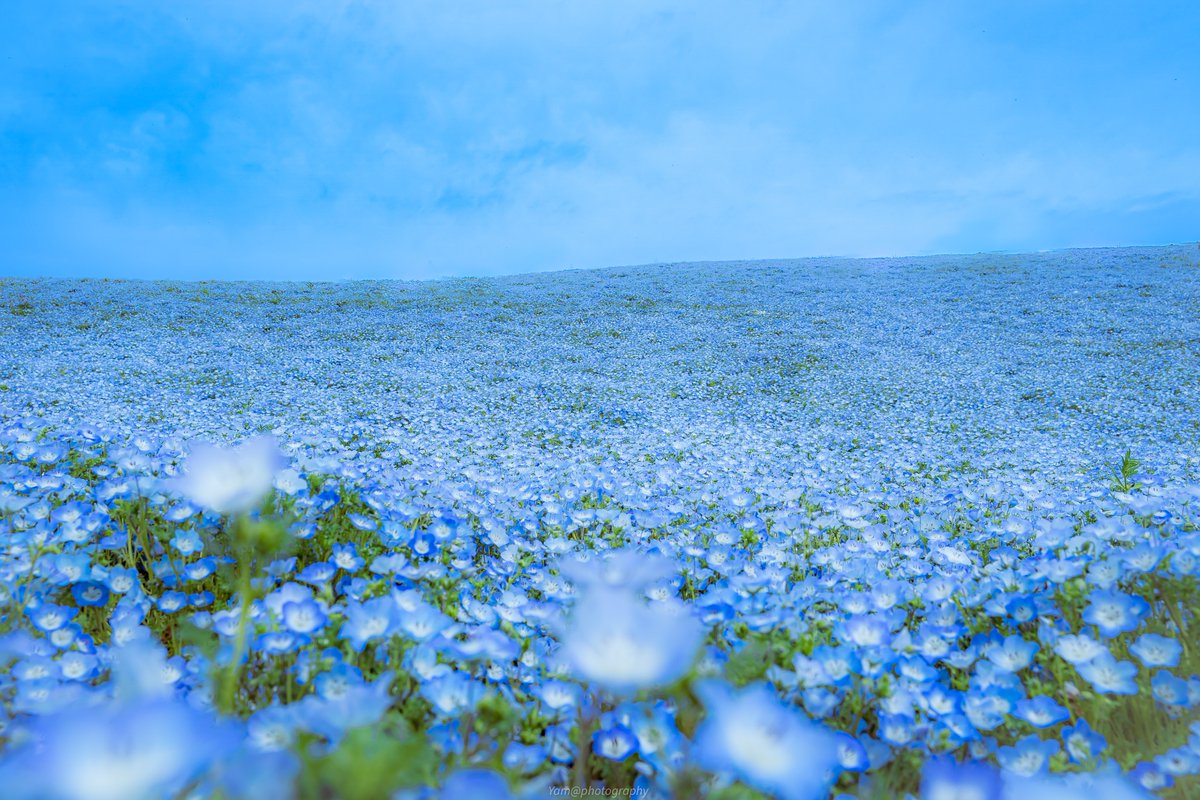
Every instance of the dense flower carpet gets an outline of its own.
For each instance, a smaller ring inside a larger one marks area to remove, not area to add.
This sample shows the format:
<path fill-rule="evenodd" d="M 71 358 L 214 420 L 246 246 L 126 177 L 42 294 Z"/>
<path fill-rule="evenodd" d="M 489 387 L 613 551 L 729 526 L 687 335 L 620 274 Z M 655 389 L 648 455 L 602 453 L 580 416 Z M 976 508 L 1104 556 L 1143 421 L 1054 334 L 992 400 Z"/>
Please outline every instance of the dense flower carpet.
<path fill-rule="evenodd" d="M 1037 254 L 674 265 L 434 282 L 224 283 L 3 280 L 0 298 L 0 795 L 11 798 L 486 798 L 568 796 L 759 798 L 1200 798 L 1200 250 L 1192 246 Z"/>

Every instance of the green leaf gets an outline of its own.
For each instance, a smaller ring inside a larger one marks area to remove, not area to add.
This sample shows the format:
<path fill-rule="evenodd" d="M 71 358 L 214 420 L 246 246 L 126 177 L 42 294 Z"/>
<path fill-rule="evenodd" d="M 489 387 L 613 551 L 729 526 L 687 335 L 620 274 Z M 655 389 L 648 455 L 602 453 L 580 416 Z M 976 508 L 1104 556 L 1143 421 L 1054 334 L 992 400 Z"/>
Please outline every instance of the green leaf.
<path fill-rule="evenodd" d="M 306 798 L 339 797 L 349 800 L 370 800 L 390 796 L 400 789 L 433 785 L 439 760 L 438 754 L 422 736 L 406 735 L 400 738 L 381 730 L 382 726 L 370 726 L 352 730 L 332 753 L 308 762 L 301 778 L 301 796 Z"/>
<path fill-rule="evenodd" d="M 741 687 L 764 677 L 771 662 L 771 649 L 768 642 L 763 639 L 754 639 L 749 642 L 739 651 L 730 657 L 726 666 L 726 677 L 735 687 Z"/>

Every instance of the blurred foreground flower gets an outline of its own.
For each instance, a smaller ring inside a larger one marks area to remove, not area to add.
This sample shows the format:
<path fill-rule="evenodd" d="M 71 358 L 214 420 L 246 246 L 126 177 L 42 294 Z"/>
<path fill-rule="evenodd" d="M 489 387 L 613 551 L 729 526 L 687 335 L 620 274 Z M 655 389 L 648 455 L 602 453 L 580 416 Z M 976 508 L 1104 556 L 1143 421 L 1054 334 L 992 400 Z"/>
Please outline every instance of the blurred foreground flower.
<path fill-rule="evenodd" d="M 287 464 L 273 437 L 260 436 L 246 440 L 236 447 L 224 448 L 204 443 L 193 444 L 183 467 L 183 474 L 171 481 L 170 485 L 192 502 L 218 514 L 235 514 L 250 511 L 272 489 L 276 473 Z"/>
<path fill-rule="evenodd" d="M 959 764 L 949 757 L 938 757 L 928 760 L 924 767 L 921 784 L 921 800 L 1002 800 L 1002 785 L 1000 773 L 994 766 L 986 763 L 971 763 Z"/>
<path fill-rule="evenodd" d="M 32 732 L 34 746 L 12 752 L 0 771 L 4 796 L 96 800 L 134 800 L 172 796 L 205 771 L 232 743 L 211 717 L 180 702 L 168 700 L 155 700 L 126 706 L 115 704 L 79 708 L 38 720 Z"/>
<path fill-rule="evenodd" d="M 699 686 L 698 691 L 708 711 L 707 716 L 697 732 L 696 757 L 703 766 L 715 772 L 728 772 L 752 786 L 787 800 L 814 800 L 825 797 L 838 772 L 840 763 L 840 745 L 838 736 L 780 701 L 773 690 L 767 684 L 755 684 L 738 691 L 723 683 L 711 682 Z"/>
<path fill-rule="evenodd" d="M 1063 775 L 1044 775 L 1036 778 L 1005 776 L 1003 800 L 1153 800 L 1153 795 L 1139 787 L 1114 768 L 1108 768 L 1092 773 L 1083 773 Z"/>
<path fill-rule="evenodd" d="M 992 765 L 982 762 L 957 763 L 948 757 L 937 757 L 928 761 L 924 767 L 921 788 L 921 800 L 1061 800 L 1149 800 L 1152 796 L 1125 777 L 1112 765 L 1093 773 L 1027 776 L 1007 772 L 1003 774 Z"/>
<path fill-rule="evenodd" d="M 597 587 L 587 591 L 577 603 L 563 641 L 563 654 L 575 675 L 598 687 L 619 694 L 629 694 L 641 689 L 668 684 L 683 676 L 691 665 L 703 634 L 700 624 L 683 605 L 672 602 L 645 603 L 628 591 Z"/>
<path fill-rule="evenodd" d="M 26 744 L 11 750 L 0 764 L 0 795 L 10 798 L 53 798 L 57 800 L 138 800 L 173 796 L 184 790 L 238 744 L 235 731 L 209 714 L 171 696 L 169 685 L 164 681 L 165 653 L 153 642 L 140 639 L 115 651 L 113 659 L 115 694 L 111 699 L 94 696 L 94 702 L 33 720 Z"/>

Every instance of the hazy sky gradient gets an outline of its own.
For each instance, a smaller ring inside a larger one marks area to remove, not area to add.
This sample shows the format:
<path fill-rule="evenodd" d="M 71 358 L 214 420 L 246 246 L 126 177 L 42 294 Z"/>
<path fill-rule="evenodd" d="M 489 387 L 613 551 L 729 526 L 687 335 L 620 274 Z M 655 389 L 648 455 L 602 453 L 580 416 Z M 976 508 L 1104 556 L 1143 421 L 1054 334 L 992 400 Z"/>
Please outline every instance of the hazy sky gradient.
<path fill-rule="evenodd" d="M 0 274 L 281 278 L 426 277 L 672 261 L 827 255 L 891 255 L 1194 241 L 1200 234 L 1200 3 L 1190 2 L 547 2 L 335 2 L 215 0 L 166 2 L 10 2 L 0 35 Z"/>

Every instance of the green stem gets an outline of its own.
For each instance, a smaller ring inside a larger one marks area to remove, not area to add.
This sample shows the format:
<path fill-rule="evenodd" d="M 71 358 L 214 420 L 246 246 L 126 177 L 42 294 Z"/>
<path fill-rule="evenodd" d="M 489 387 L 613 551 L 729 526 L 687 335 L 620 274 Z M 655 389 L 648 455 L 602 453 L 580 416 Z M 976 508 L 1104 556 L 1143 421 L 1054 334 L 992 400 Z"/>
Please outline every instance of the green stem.
<path fill-rule="evenodd" d="M 157 578 L 154 568 L 154 563 L 153 552 L 144 522 L 138 526 L 137 533 L 137 537 L 141 547 L 147 567 L 146 570 L 149 576 Z M 146 590 L 145 582 L 142 582 L 143 590 Z M 139 581 L 141 581 L 141 575 L 138 571 Z"/>
<path fill-rule="evenodd" d="M 228 714 L 233 712 L 241 662 L 245 647 L 245 642 L 251 605 L 250 556 L 245 547 L 237 548 L 239 564 L 239 575 L 238 584 L 241 601 L 238 625 L 235 636 L 233 655 L 224 677 L 220 699 L 219 707 Z"/>
<path fill-rule="evenodd" d="M 176 561 L 172 551 L 172 546 L 168 543 L 164 545 L 164 549 L 167 555 L 172 571 L 177 582 L 177 586 L 182 587 L 184 583 Z"/>
<path fill-rule="evenodd" d="M 21 596 L 26 587 L 30 585 L 34 579 L 37 563 L 44 549 L 39 545 L 35 545 L 32 549 L 30 564 L 28 573 L 20 579 L 13 591 L 12 596 L 15 605 L 19 603 L 20 607 L 25 605 L 25 598 Z"/>
<path fill-rule="evenodd" d="M 1188 647 L 1187 642 L 1188 638 L 1185 631 L 1185 627 L 1182 618 L 1179 613 L 1177 606 L 1172 597 L 1170 602 L 1166 603 L 1168 613 L 1178 629 L 1179 639 L 1185 659 L 1188 655 Z"/>
<path fill-rule="evenodd" d="M 580 720 L 579 724 L 580 740 L 577 750 L 576 761 L 574 765 L 574 779 L 572 789 L 587 789 L 590 785 L 588 764 L 591 752 L 591 735 L 592 721 L 590 715 L 586 709 L 588 699 L 584 698 L 580 707 Z"/>
<path fill-rule="evenodd" d="M 134 538 L 134 531 L 131 519 L 126 521 L 127 538 L 126 547 L 128 567 L 136 573 L 137 575 Z"/>

